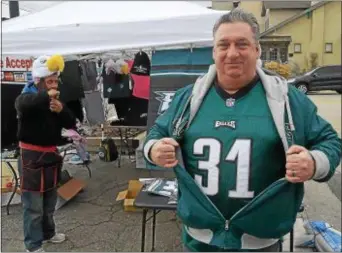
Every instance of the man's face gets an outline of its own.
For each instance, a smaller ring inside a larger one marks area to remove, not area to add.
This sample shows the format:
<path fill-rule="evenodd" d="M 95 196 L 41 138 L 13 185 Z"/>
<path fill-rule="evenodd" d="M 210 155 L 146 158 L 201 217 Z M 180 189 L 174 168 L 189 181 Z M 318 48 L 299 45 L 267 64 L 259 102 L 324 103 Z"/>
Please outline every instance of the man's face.
<path fill-rule="evenodd" d="M 45 85 L 47 90 L 55 89 L 56 91 L 58 88 L 58 77 L 57 75 L 54 75 L 47 77 L 44 79 Z"/>
<path fill-rule="evenodd" d="M 239 22 L 234 23 L 224 24 L 219 26 L 214 38 L 213 59 L 214 59 L 218 74 L 230 78 L 237 79 L 247 75 L 254 75 L 256 70 L 256 61 L 258 57 L 258 49 L 252 29 L 247 23 Z"/>

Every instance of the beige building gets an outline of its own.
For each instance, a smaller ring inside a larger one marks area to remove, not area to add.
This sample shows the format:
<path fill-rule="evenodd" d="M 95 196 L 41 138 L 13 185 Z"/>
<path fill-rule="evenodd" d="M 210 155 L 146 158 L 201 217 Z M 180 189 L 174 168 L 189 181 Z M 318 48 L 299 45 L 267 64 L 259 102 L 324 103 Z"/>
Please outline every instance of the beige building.
<path fill-rule="evenodd" d="M 342 3 L 338 1 L 255 1 L 225 2 L 218 0 L 213 0 L 212 5 L 213 9 L 230 9 L 239 7 L 253 13 L 259 21 L 261 33 L 260 42 L 262 49 L 262 60 L 267 61 L 290 62 L 297 68 L 298 72 L 304 72 L 309 70 L 316 66 L 341 64 L 341 19 Z"/>

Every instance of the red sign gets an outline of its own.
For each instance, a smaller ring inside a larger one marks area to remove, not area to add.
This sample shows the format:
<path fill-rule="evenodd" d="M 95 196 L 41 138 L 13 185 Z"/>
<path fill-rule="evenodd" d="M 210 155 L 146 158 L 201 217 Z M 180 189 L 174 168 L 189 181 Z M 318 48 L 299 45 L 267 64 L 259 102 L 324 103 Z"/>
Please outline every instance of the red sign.
<path fill-rule="evenodd" d="M 33 61 L 32 59 L 19 57 L 13 57 L 5 56 L 7 57 L 2 57 L 1 62 L 1 67 L 2 71 L 27 71 L 31 70 L 32 65 Z"/>

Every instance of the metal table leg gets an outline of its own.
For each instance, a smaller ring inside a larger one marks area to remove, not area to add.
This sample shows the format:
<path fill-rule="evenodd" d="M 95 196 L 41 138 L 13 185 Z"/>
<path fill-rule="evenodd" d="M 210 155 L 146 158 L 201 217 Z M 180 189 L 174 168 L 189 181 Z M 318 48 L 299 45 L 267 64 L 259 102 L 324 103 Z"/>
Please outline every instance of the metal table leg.
<path fill-rule="evenodd" d="M 10 204 L 13 199 L 14 196 L 19 186 L 19 183 L 17 174 L 12 166 L 10 162 L 6 162 L 6 163 L 9 167 L 11 171 L 12 172 L 14 177 L 15 183 L 14 189 L 12 189 L 12 193 L 6 207 L 7 213 L 8 216 L 10 214 L 9 211 Z"/>
<path fill-rule="evenodd" d="M 294 229 L 292 229 L 290 233 L 290 252 L 294 252 Z"/>
<path fill-rule="evenodd" d="M 125 131 L 125 142 L 128 154 L 128 157 L 131 161 L 131 156 L 130 151 L 131 153 L 131 147 L 129 143 L 129 138 L 130 140 L 129 134 L 129 130 L 132 128 L 126 128 Z"/>
<path fill-rule="evenodd" d="M 153 209 L 153 213 L 152 228 L 152 247 L 151 252 L 155 251 L 155 238 L 156 222 L 156 209 Z"/>
<path fill-rule="evenodd" d="M 120 129 L 119 127 L 120 144 L 120 150 L 119 155 L 118 166 L 120 169 L 121 165 L 121 159 L 123 154 L 124 138 L 122 131 L 121 127 Z"/>
<path fill-rule="evenodd" d="M 89 164 L 84 164 L 85 168 L 86 167 L 88 171 L 89 178 L 92 178 L 92 174 L 91 170 L 88 165 Z"/>
<path fill-rule="evenodd" d="M 142 231 L 141 246 L 141 252 L 144 252 L 145 246 L 145 239 L 146 221 L 147 223 L 146 218 L 147 215 L 148 209 L 143 209 L 142 225 Z"/>

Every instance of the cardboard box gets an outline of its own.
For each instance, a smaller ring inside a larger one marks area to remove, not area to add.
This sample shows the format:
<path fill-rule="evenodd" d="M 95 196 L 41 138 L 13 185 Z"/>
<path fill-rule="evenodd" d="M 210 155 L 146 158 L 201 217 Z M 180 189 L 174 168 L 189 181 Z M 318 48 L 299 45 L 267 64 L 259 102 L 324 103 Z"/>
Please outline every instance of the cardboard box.
<path fill-rule="evenodd" d="M 130 212 L 134 211 L 138 211 L 139 209 L 134 206 L 134 201 L 138 194 L 141 190 L 143 186 L 143 184 L 138 180 L 130 180 L 129 182 L 128 189 L 124 191 L 119 192 L 119 193 L 117 196 L 116 201 L 122 201 L 123 199 L 124 211 Z"/>
<path fill-rule="evenodd" d="M 71 178 L 70 180 L 58 188 L 57 192 L 58 194 L 57 204 L 56 205 L 55 210 L 57 210 L 67 203 L 69 201 L 72 199 L 80 192 L 85 188 L 86 184 L 83 180 L 75 179 L 76 178 Z"/>
<path fill-rule="evenodd" d="M 85 188 L 86 184 L 83 180 L 72 178 L 57 189 L 58 196 L 55 210 L 58 210 L 60 208 L 73 198 L 81 191 Z M 14 186 L 15 183 L 13 174 L 6 162 L 2 161 L 1 168 L 1 192 L 2 198 L 1 205 L 6 206 L 10 196 L 12 193 L 14 187 L 9 187 L 10 182 Z M 20 193 L 20 189 L 17 189 L 16 193 L 11 203 L 11 205 L 17 204 L 21 203 Z M 12 166 L 16 172 L 19 178 L 18 165 L 17 159 L 6 159 L 6 161 L 11 163 Z"/>

